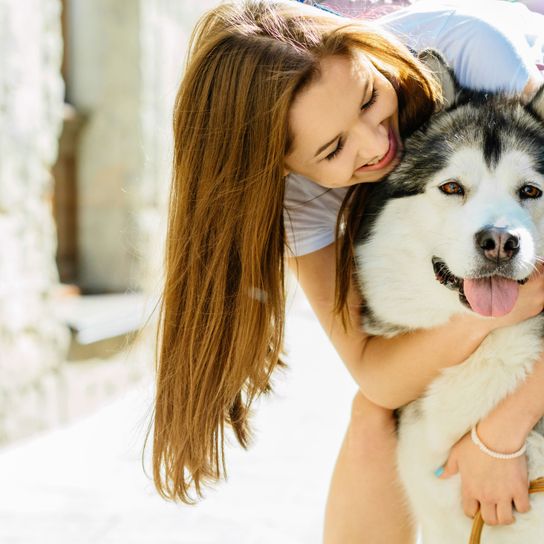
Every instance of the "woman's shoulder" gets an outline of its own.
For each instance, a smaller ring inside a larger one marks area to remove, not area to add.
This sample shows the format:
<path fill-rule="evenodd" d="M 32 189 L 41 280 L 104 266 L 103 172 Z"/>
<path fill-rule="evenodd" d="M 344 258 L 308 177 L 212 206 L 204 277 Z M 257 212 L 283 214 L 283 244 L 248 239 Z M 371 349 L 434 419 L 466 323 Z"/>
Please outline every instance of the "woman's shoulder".
<path fill-rule="evenodd" d="M 522 20 L 528 15 L 534 15 L 523 3 L 500 0 L 418 0 L 403 8 L 394 11 L 384 16 L 379 19 L 380 24 L 404 26 L 417 25 L 427 25 L 431 28 L 435 26 L 437 31 L 441 30 L 440 24 L 436 24 L 436 20 L 445 24 L 446 30 L 449 24 L 455 24 L 455 18 L 462 18 L 479 20 L 483 23 L 501 24 L 505 26 L 511 26 L 518 20 Z"/>
<path fill-rule="evenodd" d="M 477 33 L 487 35 L 500 34 L 515 36 L 529 34 L 533 34 L 542 22 L 537 20 L 543 16 L 529 11 L 526 6 L 520 3 L 497 0 L 480 0 L 476 1 L 462 0 L 419 0 L 407 7 L 380 18 L 379 24 L 396 34 L 405 37 L 414 46 L 454 33 Z M 544 32 L 540 27 L 540 33 Z M 416 51 L 421 48 L 415 47 Z"/>
<path fill-rule="evenodd" d="M 537 64 L 541 63 L 544 56 L 544 16 L 530 11 L 523 4 L 507 2 L 502 0 L 480 0 L 476 2 L 464 0 L 421 0 L 408 7 L 379 19 L 380 24 L 396 35 L 407 45 L 417 51 L 430 47 L 440 50 L 454 70 L 461 84 L 473 88 L 521 92 L 530 76 L 538 77 Z"/>

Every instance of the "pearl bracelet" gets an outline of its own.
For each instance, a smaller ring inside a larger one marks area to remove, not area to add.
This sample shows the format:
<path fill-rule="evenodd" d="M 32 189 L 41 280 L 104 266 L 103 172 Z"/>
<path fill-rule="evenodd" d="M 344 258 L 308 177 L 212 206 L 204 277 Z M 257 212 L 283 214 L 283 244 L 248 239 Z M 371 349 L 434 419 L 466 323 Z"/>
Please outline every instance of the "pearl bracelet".
<path fill-rule="evenodd" d="M 499 459 L 507 460 L 516 458 L 521 456 L 525 453 L 527 446 L 526 442 L 519 450 L 512 453 L 507 454 L 494 451 L 488 448 L 480 439 L 477 433 L 475 424 L 471 431 L 471 438 L 473 443 L 484 453 L 494 458 Z"/>

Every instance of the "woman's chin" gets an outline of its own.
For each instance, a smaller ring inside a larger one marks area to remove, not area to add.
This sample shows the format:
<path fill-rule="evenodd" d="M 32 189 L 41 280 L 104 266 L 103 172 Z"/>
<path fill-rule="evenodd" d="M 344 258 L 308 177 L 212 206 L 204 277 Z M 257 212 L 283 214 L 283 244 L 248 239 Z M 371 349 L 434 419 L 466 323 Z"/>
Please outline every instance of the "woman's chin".
<path fill-rule="evenodd" d="M 364 173 L 355 173 L 352 178 L 352 184 L 367 183 L 373 183 L 381 181 L 383 178 L 393 170 L 393 167 L 389 168 L 384 168 L 383 170 Z"/>

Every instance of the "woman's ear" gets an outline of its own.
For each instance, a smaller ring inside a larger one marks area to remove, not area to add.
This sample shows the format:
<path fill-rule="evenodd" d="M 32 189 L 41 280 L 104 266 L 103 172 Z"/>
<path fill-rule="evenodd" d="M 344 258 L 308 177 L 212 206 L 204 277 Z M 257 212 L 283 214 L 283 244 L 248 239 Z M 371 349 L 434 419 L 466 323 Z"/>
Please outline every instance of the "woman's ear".
<path fill-rule="evenodd" d="M 420 52 L 418 56 L 419 60 L 428 67 L 440 84 L 442 88 L 443 100 L 443 108 L 447 108 L 455 104 L 458 94 L 460 90 L 460 86 L 446 61 L 439 52 L 430 48 Z"/>

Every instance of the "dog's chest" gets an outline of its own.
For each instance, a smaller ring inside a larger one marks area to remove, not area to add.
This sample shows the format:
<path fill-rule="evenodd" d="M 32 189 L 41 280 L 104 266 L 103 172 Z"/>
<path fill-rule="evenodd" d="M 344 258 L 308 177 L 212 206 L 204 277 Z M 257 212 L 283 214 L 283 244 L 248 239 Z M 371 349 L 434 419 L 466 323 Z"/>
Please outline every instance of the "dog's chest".
<path fill-rule="evenodd" d="M 409 432 L 408 427 L 419 427 L 419 439 L 423 438 L 422 433 L 429 449 L 437 452 L 447 452 L 452 445 L 475 424 L 489 413 L 501 400 L 515 389 L 531 370 L 542 350 L 542 334 L 544 318 L 538 317 L 515 326 L 496 330 L 487 337 L 475 353 L 462 364 L 445 369 L 441 374 L 429 387 L 424 396 L 405 408 L 401 415 L 401 427 L 405 427 L 404 432 Z"/>

